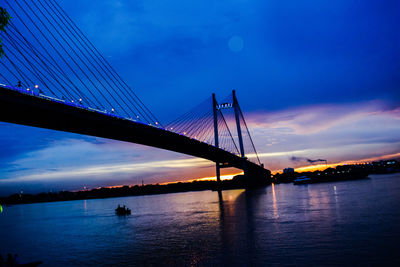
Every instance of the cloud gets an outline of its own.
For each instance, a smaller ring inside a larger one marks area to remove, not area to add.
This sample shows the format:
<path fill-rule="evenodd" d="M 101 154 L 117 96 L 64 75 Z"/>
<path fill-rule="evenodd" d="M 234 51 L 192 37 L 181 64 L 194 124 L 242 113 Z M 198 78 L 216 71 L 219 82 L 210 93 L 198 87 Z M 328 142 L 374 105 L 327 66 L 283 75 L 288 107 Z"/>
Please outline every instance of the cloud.
<path fill-rule="evenodd" d="M 145 169 L 154 170 L 164 168 L 181 168 L 184 166 L 190 166 L 189 162 L 197 162 L 187 156 L 176 153 L 135 144 L 98 138 L 94 138 L 90 140 L 67 138 L 54 141 L 49 143 L 44 147 L 33 151 L 29 151 L 20 154 L 18 159 L 8 162 L 9 167 L 2 170 L 3 174 L 3 180 L 15 179 L 17 177 L 37 177 L 50 178 L 51 176 L 55 178 L 66 177 L 85 177 L 102 173 L 109 175 L 114 172 L 116 176 L 123 173 L 143 173 L 148 171 Z M 43 174 L 42 170 L 54 170 Z M 168 158 L 173 161 L 164 161 Z M 33 173 L 40 173 L 40 175 L 32 174 Z"/>
<path fill-rule="evenodd" d="M 342 104 L 311 105 L 304 107 L 287 109 L 287 110 L 275 112 L 260 112 L 255 114 L 251 114 L 247 120 L 255 126 L 263 127 L 263 128 L 267 127 L 280 130 L 289 131 L 295 134 L 302 134 L 306 135 L 320 132 L 337 127 L 339 125 L 352 123 L 368 117 L 372 118 L 387 119 L 400 118 L 400 108 L 391 108 L 386 106 L 384 102 L 376 100 L 366 102 Z"/>
<path fill-rule="evenodd" d="M 33 181 L 60 180 L 66 180 L 97 179 L 99 177 L 109 177 L 111 181 L 115 176 L 119 181 L 122 175 L 124 177 L 128 177 L 134 174 L 146 175 L 149 173 L 164 173 L 169 171 L 170 168 L 176 171 L 181 168 L 192 168 L 192 169 L 210 166 L 210 163 L 202 159 L 193 158 L 191 159 L 167 160 L 161 161 L 151 161 L 139 163 L 110 164 L 108 165 L 89 165 L 84 167 L 68 168 L 63 168 L 48 170 L 32 174 L 29 174 L 3 180 L 0 180 L 0 184 L 5 183 L 26 182 Z"/>
<path fill-rule="evenodd" d="M 346 104 L 317 105 L 298 108 L 294 108 L 277 112 L 262 112 L 250 114 L 246 116 L 259 155 L 266 166 L 272 169 L 278 169 L 292 165 L 299 166 L 305 162 L 292 162 L 291 157 L 318 159 L 327 159 L 329 163 L 345 160 L 358 159 L 396 153 L 400 150 L 400 107 L 390 107 L 379 101 L 369 101 L 360 103 Z"/>
<path fill-rule="evenodd" d="M 311 159 L 304 157 L 297 157 L 293 156 L 289 158 L 291 159 L 290 160 L 294 162 L 300 162 L 305 161 L 311 164 L 317 163 L 320 162 L 327 162 L 327 160 L 323 159 Z"/>

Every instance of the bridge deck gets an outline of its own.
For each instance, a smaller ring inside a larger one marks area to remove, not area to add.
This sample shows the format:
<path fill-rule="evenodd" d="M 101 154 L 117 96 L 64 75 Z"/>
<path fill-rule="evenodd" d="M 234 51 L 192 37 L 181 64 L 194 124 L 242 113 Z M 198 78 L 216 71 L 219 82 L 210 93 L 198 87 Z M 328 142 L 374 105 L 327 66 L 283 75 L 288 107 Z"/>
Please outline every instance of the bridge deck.
<path fill-rule="evenodd" d="M 93 110 L 71 103 L 64 103 L 60 100 L 28 92 L 24 93 L 0 84 L 0 121 L 68 132 L 81 134 L 117 140 L 140 144 L 155 147 L 185 154 L 206 159 L 212 161 L 228 164 L 239 169 L 243 169 L 245 163 L 246 168 L 255 169 L 264 169 L 260 166 L 231 153 L 208 144 L 161 128 L 145 124 L 128 119 Z"/>

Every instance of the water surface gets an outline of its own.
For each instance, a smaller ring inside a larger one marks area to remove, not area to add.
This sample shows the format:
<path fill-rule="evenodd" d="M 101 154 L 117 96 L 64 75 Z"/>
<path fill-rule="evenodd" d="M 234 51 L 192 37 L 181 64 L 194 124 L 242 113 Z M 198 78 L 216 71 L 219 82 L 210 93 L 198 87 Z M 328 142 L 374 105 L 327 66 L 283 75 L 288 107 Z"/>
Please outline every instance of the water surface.
<path fill-rule="evenodd" d="M 400 174 L 386 175 L 370 175 L 371 179 L 341 182 L 295 186 L 291 184 L 280 184 L 253 191 L 237 190 L 224 191 L 220 194 L 210 191 L 105 199 L 88 200 L 6 206 L 0 217 L 0 251 L 3 255 L 8 252 L 18 253 L 21 262 L 40 260 L 44 262 L 42 266 L 82 266 L 95 265 L 100 266 L 123 265 L 131 266 L 144 265 L 156 266 L 197 265 L 234 265 L 241 266 L 258 265 L 333 266 L 376 265 L 400 265 L 400 254 L 398 250 L 400 239 Z M 115 215 L 114 210 L 118 204 L 124 204 L 132 209 L 132 216 L 120 217 Z"/>

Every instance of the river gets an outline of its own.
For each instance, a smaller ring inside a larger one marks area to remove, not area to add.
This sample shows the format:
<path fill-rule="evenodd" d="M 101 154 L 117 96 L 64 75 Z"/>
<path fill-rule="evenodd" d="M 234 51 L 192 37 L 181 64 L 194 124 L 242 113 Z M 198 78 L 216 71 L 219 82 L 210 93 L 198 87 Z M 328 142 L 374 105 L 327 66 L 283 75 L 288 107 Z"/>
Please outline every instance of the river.
<path fill-rule="evenodd" d="M 5 206 L 0 216 L 0 251 L 4 257 L 6 253 L 18 253 L 20 262 L 41 260 L 44 266 L 182 266 L 219 266 L 339 266 L 387 265 L 400 266 L 400 174 L 370 175 L 370 179 L 306 185 L 278 184 L 252 191 L 238 190 L 224 191 L 220 194 L 210 191 L 116 198 Z M 132 216 L 116 217 L 114 210 L 119 203 L 132 209 Z"/>

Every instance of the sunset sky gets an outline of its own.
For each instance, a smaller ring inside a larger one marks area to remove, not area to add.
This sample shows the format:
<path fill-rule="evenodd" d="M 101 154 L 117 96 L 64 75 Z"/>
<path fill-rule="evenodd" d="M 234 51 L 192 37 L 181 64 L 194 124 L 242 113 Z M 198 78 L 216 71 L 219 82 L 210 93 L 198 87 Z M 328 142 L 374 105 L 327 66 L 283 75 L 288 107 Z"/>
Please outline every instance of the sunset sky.
<path fill-rule="evenodd" d="M 235 89 L 261 160 L 269 170 L 280 170 L 286 167 L 299 167 L 309 165 L 305 159 L 325 159 L 331 164 L 335 163 L 400 157 L 400 36 L 398 32 L 400 22 L 398 1 L 356 1 L 348 0 L 326 1 L 203 1 L 146 1 L 84 0 L 80 1 L 60 0 L 60 4 L 162 123 L 168 123 L 207 98 L 214 92 L 221 99 Z M 158 183 L 214 176 L 215 167 L 212 162 L 150 147 L 98 138 L 4 123 L 0 123 L 0 196 L 21 191 L 35 193 L 43 191 L 127 184 Z M 227 175 L 239 170 L 224 170 Z"/>

